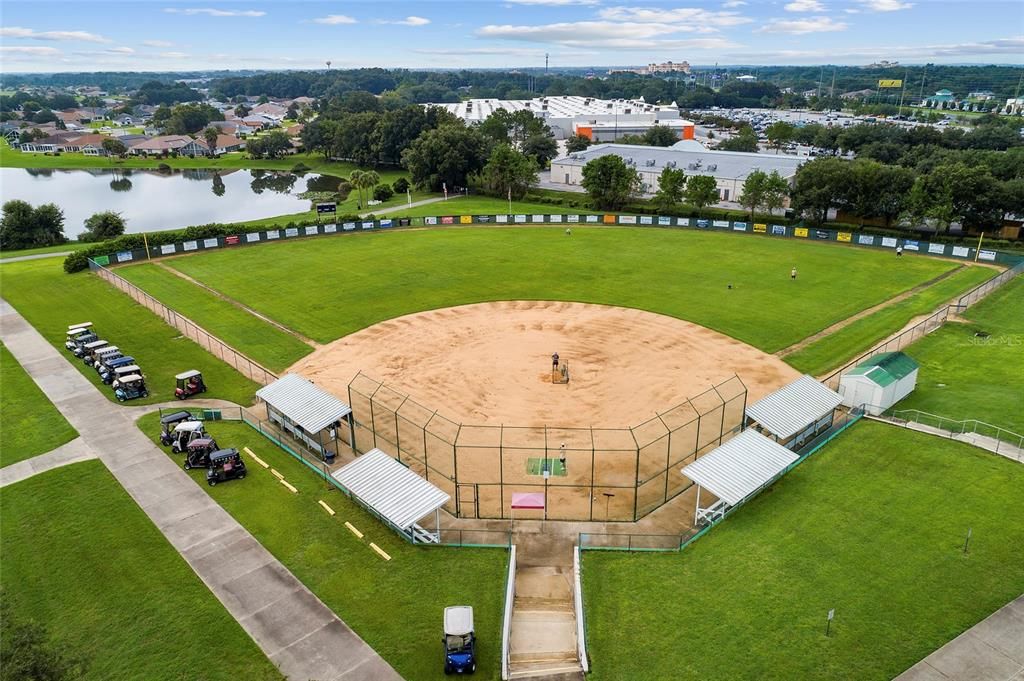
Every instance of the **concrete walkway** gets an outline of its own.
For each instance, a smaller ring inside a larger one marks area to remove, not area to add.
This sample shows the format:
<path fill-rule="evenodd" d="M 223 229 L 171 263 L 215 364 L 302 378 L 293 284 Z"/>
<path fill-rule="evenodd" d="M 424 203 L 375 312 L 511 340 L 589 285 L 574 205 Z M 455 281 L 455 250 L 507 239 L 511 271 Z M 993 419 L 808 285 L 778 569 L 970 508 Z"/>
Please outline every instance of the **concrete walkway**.
<path fill-rule="evenodd" d="M 87 447 L 83 438 L 79 437 L 46 453 L 0 468 L 0 488 L 22 481 L 35 475 L 41 473 L 70 464 L 97 458 L 97 454 Z"/>
<path fill-rule="evenodd" d="M 894 681 L 1024 681 L 1024 594 L 931 654 L 897 677 Z"/>
<path fill-rule="evenodd" d="M 376 211 L 372 210 L 359 213 L 360 217 L 365 217 L 369 215 L 381 216 L 393 213 L 398 213 L 403 210 L 446 201 L 445 197 L 432 197 L 434 198 L 425 199 L 409 203 L 403 204 L 399 206 L 393 206 Z M 453 194 L 446 200 L 454 200 L 464 196 L 460 194 Z"/>
<path fill-rule="evenodd" d="M 878 416 L 866 415 L 870 419 L 947 439 L 959 441 L 991 452 L 1018 462 L 1024 463 L 1024 449 L 1013 444 L 990 437 L 971 432 L 957 433 L 933 426 L 913 421 L 905 421 L 884 416 Z"/>
<path fill-rule="evenodd" d="M 78 432 L 86 449 L 93 451 L 224 606 L 280 670 L 292 681 L 398 680 L 400 676 L 185 473 L 172 459 L 145 437 L 133 423 L 139 412 L 121 408 L 108 400 L 4 300 L 0 299 L 0 338 L 21 365 Z"/>

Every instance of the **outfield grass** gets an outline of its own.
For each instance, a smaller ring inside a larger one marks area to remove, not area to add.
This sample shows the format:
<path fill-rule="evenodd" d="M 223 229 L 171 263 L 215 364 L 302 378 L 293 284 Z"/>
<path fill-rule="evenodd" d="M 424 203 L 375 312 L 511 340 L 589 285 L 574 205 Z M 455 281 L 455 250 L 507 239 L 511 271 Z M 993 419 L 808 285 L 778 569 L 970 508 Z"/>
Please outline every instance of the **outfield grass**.
<path fill-rule="evenodd" d="M 318 342 L 327 342 L 378 322 L 413 312 L 492 300 L 562 300 L 618 305 L 676 316 L 723 332 L 772 353 L 829 325 L 955 267 L 951 262 L 926 258 L 908 258 L 894 269 L 892 254 L 820 243 L 729 234 L 645 228 L 577 227 L 569 237 L 562 227 L 504 228 L 491 227 L 367 233 L 216 252 L 176 259 L 168 264 Z M 799 280 L 789 280 L 792 266 L 799 266 Z"/>
<path fill-rule="evenodd" d="M 189 369 L 201 369 L 209 387 L 205 397 L 225 399 L 245 404 L 250 403 L 258 386 L 178 332 L 148 310 L 104 281 L 87 272 L 70 275 L 63 273 L 61 258 L 49 258 L 0 265 L 0 285 L 4 298 L 111 400 L 115 399 L 111 389 L 101 383 L 95 370 L 86 367 L 64 349 L 67 324 L 91 320 L 101 337 L 135 358 L 144 371 L 150 396 L 146 399 L 134 400 L 131 405 L 173 400 L 174 375 Z"/>
<path fill-rule="evenodd" d="M 220 446 L 248 447 L 300 490 L 292 495 L 273 475 L 245 455 L 249 473 L 246 478 L 210 487 L 205 484 L 204 471 L 190 471 L 192 477 L 263 545 L 407 680 L 445 679 L 441 641 L 443 607 L 463 603 L 474 607 L 479 667 L 474 679 L 500 679 L 501 623 L 507 553 L 499 549 L 444 548 L 412 546 L 336 490 L 328 491 L 326 482 L 248 426 L 240 423 L 216 422 L 207 425 Z M 140 428 L 155 441 L 159 431 L 157 414 L 139 419 Z M 373 541 L 393 558 L 387 563 L 368 547 Z M 343 525 L 347 520 L 366 535 L 361 541 Z M 322 499 L 338 513 L 332 518 L 316 503 Z"/>
<path fill-rule="evenodd" d="M 847 326 L 814 342 L 784 358 L 787 363 L 805 373 L 820 375 L 841 365 L 867 350 L 874 344 L 897 332 L 915 317 L 929 314 L 955 297 L 998 274 L 989 268 L 965 266 L 945 279 L 899 302 L 853 322 Z"/>
<path fill-rule="evenodd" d="M 291 335 L 205 290 L 154 264 L 142 264 L 118 268 L 118 274 L 191 318 L 199 317 L 203 319 L 204 328 L 235 348 L 245 347 L 247 356 L 276 372 L 284 369 L 312 351 L 312 347 Z"/>
<path fill-rule="evenodd" d="M 1006 509 L 1024 508 L 1024 466 L 970 446 L 873 422 L 861 422 L 681 554 L 639 554 L 586 553 L 582 566 L 592 680 L 617 679 L 859 679 L 891 679 L 1024 591 L 1024 523 L 1010 521 Z M 829 639 L 824 636 L 827 611 L 836 609 Z M 969 554 L 962 553 L 968 529 L 973 531 Z"/>
<path fill-rule="evenodd" d="M 967 323 L 960 324 L 951 322 L 904 350 L 921 364 L 917 386 L 911 394 L 897 405 L 897 409 L 916 409 L 956 419 L 978 419 L 1024 435 L 1024 295 L 1024 276 L 1018 278 L 994 292 L 963 315 Z M 979 338 L 974 335 L 978 330 L 990 334 L 988 338 Z"/>
<path fill-rule="evenodd" d="M 0 466 L 5 466 L 49 451 L 77 437 L 77 432 L 64 418 L 4 345 L 0 342 Z"/>
<path fill-rule="evenodd" d="M 55 644 L 72 657 L 83 658 L 87 664 L 86 680 L 137 679 L 271 680 L 283 677 L 98 460 L 88 461 L 47 472 L 5 488 L 0 496 L 3 563 L 2 587 L 19 621 L 35 620 L 45 625 Z"/>

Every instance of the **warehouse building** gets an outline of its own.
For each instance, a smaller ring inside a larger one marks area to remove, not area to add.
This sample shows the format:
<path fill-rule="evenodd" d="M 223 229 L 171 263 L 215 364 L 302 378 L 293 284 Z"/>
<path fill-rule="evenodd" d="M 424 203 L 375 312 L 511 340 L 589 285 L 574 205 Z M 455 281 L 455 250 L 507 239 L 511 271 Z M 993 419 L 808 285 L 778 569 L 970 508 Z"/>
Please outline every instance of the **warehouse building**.
<path fill-rule="evenodd" d="M 678 131 L 680 139 L 692 139 L 694 135 L 694 123 L 680 119 L 678 107 L 674 102 L 667 106 L 646 103 L 642 98 L 635 100 L 625 99 L 607 100 L 576 96 L 553 96 L 524 100 L 474 99 L 456 103 L 425 104 L 443 108 L 462 119 L 468 124 L 479 124 L 500 108 L 511 112 L 527 110 L 544 119 L 557 139 L 564 139 L 578 133 L 597 141 L 612 141 L 624 135 L 642 134 L 653 125 L 666 125 Z"/>
<path fill-rule="evenodd" d="M 708 150 L 693 140 L 684 140 L 668 148 L 618 144 L 598 144 L 580 152 L 575 152 L 553 160 L 551 166 L 551 183 L 581 186 L 584 166 L 590 161 L 610 154 L 620 156 L 640 174 L 645 193 L 656 192 L 658 177 L 665 168 L 683 169 L 687 176 L 706 175 L 716 178 L 721 201 L 736 201 L 748 176 L 757 169 L 767 173 L 776 171 L 792 184 L 798 168 L 805 159 L 784 155 Z"/>

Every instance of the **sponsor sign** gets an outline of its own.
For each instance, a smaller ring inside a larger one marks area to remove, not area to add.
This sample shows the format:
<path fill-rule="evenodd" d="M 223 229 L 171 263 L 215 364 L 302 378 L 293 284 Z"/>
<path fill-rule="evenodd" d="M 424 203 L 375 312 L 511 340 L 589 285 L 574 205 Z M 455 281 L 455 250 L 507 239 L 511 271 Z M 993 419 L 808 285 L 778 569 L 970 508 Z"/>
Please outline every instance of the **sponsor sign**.
<path fill-rule="evenodd" d="M 324 226 L 324 234 L 333 233 L 337 232 L 337 224 L 328 224 Z"/>
<path fill-rule="evenodd" d="M 600 216 L 598 215 L 587 215 L 584 220 L 588 223 L 598 223 L 599 221 Z"/>
<path fill-rule="evenodd" d="M 639 223 L 643 225 L 653 225 L 653 216 L 640 216 Z"/>
<path fill-rule="evenodd" d="M 183 251 L 192 251 L 197 250 L 198 246 L 197 241 L 194 240 L 190 241 L 183 242 Z"/>
<path fill-rule="evenodd" d="M 486 223 L 490 222 L 491 219 L 489 215 L 480 215 L 482 216 L 477 216 L 475 217 L 475 221 L 481 223 Z"/>
<path fill-rule="evenodd" d="M 424 224 L 429 225 L 437 225 L 438 223 L 438 218 L 433 216 L 429 217 L 425 217 L 424 220 Z"/>
<path fill-rule="evenodd" d="M 837 241 L 844 242 L 851 242 L 852 237 L 852 233 L 844 232 L 837 232 L 836 239 L 837 237 Z"/>
<path fill-rule="evenodd" d="M 980 250 L 977 257 L 981 260 L 990 261 L 995 261 L 997 254 L 995 251 L 985 250 Z"/>
<path fill-rule="evenodd" d="M 508 221 L 509 216 L 507 215 L 496 215 L 494 220 L 498 223 L 507 223 Z"/>
<path fill-rule="evenodd" d="M 733 222 L 732 227 L 733 231 L 747 231 L 747 222 Z"/>
<path fill-rule="evenodd" d="M 786 235 L 786 226 L 773 224 L 771 227 L 771 234 L 776 235 Z"/>
<path fill-rule="evenodd" d="M 464 215 L 459 217 L 459 220 L 460 224 L 470 224 L 474 221 L 473 220 L 472 216 L 468 215 Z"/>
<path fill-rule="evenodd" d="M 918 241 L 912 240 L 905 240 L 902 247 L 906 250 L 915 251 L 920 251 L 920 245 Z"/>
<path fill-rule="evenodd" d="M 878 81 L 878 88 L 900 88 L 904 85 L 902 79 L 882 79 Z"/>
<path fill-rule="evenodd" d="M 701 228 L 709 228 L 711 224 L 709 220 L 703 219 L 697 219 L 696 222 L 696 227 Z"/>
<path fill-rule="evenodd" d="M 804 238 L 808 237 L 808 228 L 795 228 L 793 234 L 795 237 Z"/>
<path fill-rule="evenodd" d="M 894 248 L 897 246 L 897 239 L 892 237 L 882 237 L 881 242 L 883 247 Z"/>
<path fill-rule="evenodd" d="M 672 222 L 672 218 L 664 216 L 659 216 L 658 220 L 658 224 L 662 226 L 671 226 Z"/>
<path fill-rule="evenodd" d="M 607 214 L 603 216 L 603 224 L 616 224 L 616 216 L 614 215 Z"/>
<path fill-rule="evenodd" d="M 409 226 L 413 223 L 412 222 L 410 218 L 400 218 L 397 224 L 401 227 Z"/>
<path fill-rule="evenodd" d="M 208 238 L 203 241 L 204 248 L 215 248 L 219 246 L 218 238 Z"/>
<path fill-rule="evenodd" d="M 379 226 L 382 228 L 387 228 L 392 227 L 394 223 L 392 219 L 381 219 L 379 222 Z"/>
<path fill-rule="evenodd" d="M 298 236 L 299 232 L 298 233 L 298 228 L 285 228 L 285 237 L 293 237 Z"/>
<path fill-rule="evenodd" d="M 822 239 L 826 240 L 831 238 L 831 233 L 827 231 L 823 230 L 815 230 L 814 237 L 818 239 Z"/>
<path fill-rule="evenodd" d="M 570 223 L 576 223 L 580 222 L 580 216 L 577 214 L 571 214 L 566 216 L 566 221 Z"/>
<path fill-rule="evenodd" d="M 619 217 L 619 224 L 637 224 L 637 216 L 631 216 L 623 215 Z"/>
<path fill-rule="evenodd" d="M 552 223 L 561 223 L 562 221 L 562 215 L 559 214 L 549 215 L 549 222 Z"/>
<path fill-rule="evenodd" d="M 960 246 L 952 246 L 952 255 L 959 257 L 968 257 L 970 250 L 968 247 Z"/>
<path fill-rule="evenodd" d="M 755 223 L 753 226 L 753 231 L 756 233 L 767 233 L 767 224 L 759 223 Z"/>
<path fill-rule="evenodd" d="M 131 251 L 122 251 L 116 253 L 116 258 L 118 262 L 123 262 L 130 261 L 134 258 Z"/>
<path fill-rule="evenodd" d="M 945 245 L 940 243 L 930 243 L 928 247 L 928 252 L 931 254 L 944 254 L 945 250 Z"/>
<path fill-rule="evenodd" d="M 716 220 L 711 224 L 717 228 L 728 228 L 730 225 L 729 221 L 725 220 Z"/>
<path fill-rule="evenodd" d="M 375 223 L 372 221 L 365 221 L 361 223 L 361 225 L 362 229 L 366 230 L 375 228 Z"/>
<path fill-rule="evenodd" d="M 240 241 L 240 237 L 237 235 L 230 235 L 225 237 L 225 245 L 237 245 Z"/>
<path fill-rule="evenodd" d="M 318 214 L 332 213 L 330 214 L 336 213 L 336 203 L 333 202 L 317 203 L 316 206 L 316 210 Z"/>
<path fill-rule="evenodd" d="M 315 224 L 311 226 L 305 226 L 304 231 L 305 235 L 312 236 L 318 234 L 318 228 Z"/>
<path fill-rule="evenodd" d="M 514 217 L 514 222 L 517 223 L 523 223 L 527 222 L 527 215 L 523 214 L 516 214 Z"/>
<path fill-rule="evenodd" d="M 541 214 L 535 214 L 533 215 L 532 216 L 532 222 L 535 223 L 543 223 L 547 220 L 545 220 L 545 215 Z"/>
<path fill-rule="evenodd" d="M 441 217 L 441 224 L 454 224 L 455 220 L 453 216 L 445 216 Z"/>
<path fill-rule="evenodd" d="M 873 245 L 875 242 L 875 237 L 872 235 L 865 235 L 861 234 L 863 235 L 858 235 L 857 243 L 863 245 Z"/>
<path fill-rule="evenodd" d="M 176 248 L 175 244 L 167 244 L 160 247 L 160 253 L 163 255 L 173 254 L 175 252 Z"/>
<path fill-rule="evenodd" d="M 253 233 L 247 233 L 245 238 L 247 243 L 259 242 L 261 237 L 260 232 L 255 232 Z"/>
<path fill-rule="evenodd" d="M 350 231 L 355 230 L 357 226 L 355 222 L 345 222 L 347 223 L 343 223 L 343 230 L 346 231 Z"/>
<path fill-rule="evenodd" d="M 105 266 L 109 264 L 109 256 L 105 255 L 97 256 L 93 259 L 96 264 Z"/>

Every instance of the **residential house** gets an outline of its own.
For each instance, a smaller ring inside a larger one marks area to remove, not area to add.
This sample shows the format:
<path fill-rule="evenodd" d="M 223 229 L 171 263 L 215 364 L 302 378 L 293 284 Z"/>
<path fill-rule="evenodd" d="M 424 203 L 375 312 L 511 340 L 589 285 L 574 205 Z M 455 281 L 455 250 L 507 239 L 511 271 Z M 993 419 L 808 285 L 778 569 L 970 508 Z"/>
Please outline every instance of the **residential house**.
<path fill-rule="evenodd" d="M 227 120 L 225 121 L 214 121 L 209 124 L 210 127 L 216 128 L 222 133 L 226 135 L 233 135 L 241 137 L 256 132 L 259 128 L 246 125 L 239 120 Z"/>
<path fill-rule="evenodd" d="M 921 102 L 923 106 L 939 108 L 949 108 L 955 103 L 956 99 L 952 91 L 945 89 L 941 89 L 931 96 L 926 98 Z"/>
<path fill-rule="evenodd" d="M 242 119 L 242 122 L 246 125 L 257 130 L 276 127 L 280 119 L 275 119 L 269 116 L 262 114 L 251 114 Z"/>
<path fill-rule="evenodd" d="M 287 135 L 294 138 L 299 136 L 302 132 L 305 126 L 302 124 L 295 124 L 288 127 L 286 130 Z"/>
<path fill-rule="evenodd" d="M 245 142 L 234 135 L 220 134 L 217 138 L 215 149 L 215 153 L 218 154 L 243 150 L 245 147 Z"/>
<path fill-rule="evenodd" d="M 128 152 L 134 155 L 145 156 L 153 155 L 162 156 L 174 153 L 186 156 L 204 156 L 209 155 L 209 150 L 204 143 L 187 136 L 177 135 L 162 135 L 150 137 L 131 146 Z"/>
<path fill-rule="evenodd" d="M 288 107 L 274 102 L 269 102 L 252 107 L 249 115 L 258 115 L 265 116 L 276 122 L 284 119 L 287 115 Z"/>
<path fill-rule="evenodd" d="M 113 122 L 119 126 L 126 127 L 135 125 L 136 118 L 132 115 L 127 113 L 123 113 L 118 115 L 113 118 Z"/>
<path fill-rule="evenodd" d="M 9 123 L 2 123 L 0 126 L 0 136 L 8 142 L 12 147 L 18 144 L 20 137 L 20 131 L 18 127 Z"/>

